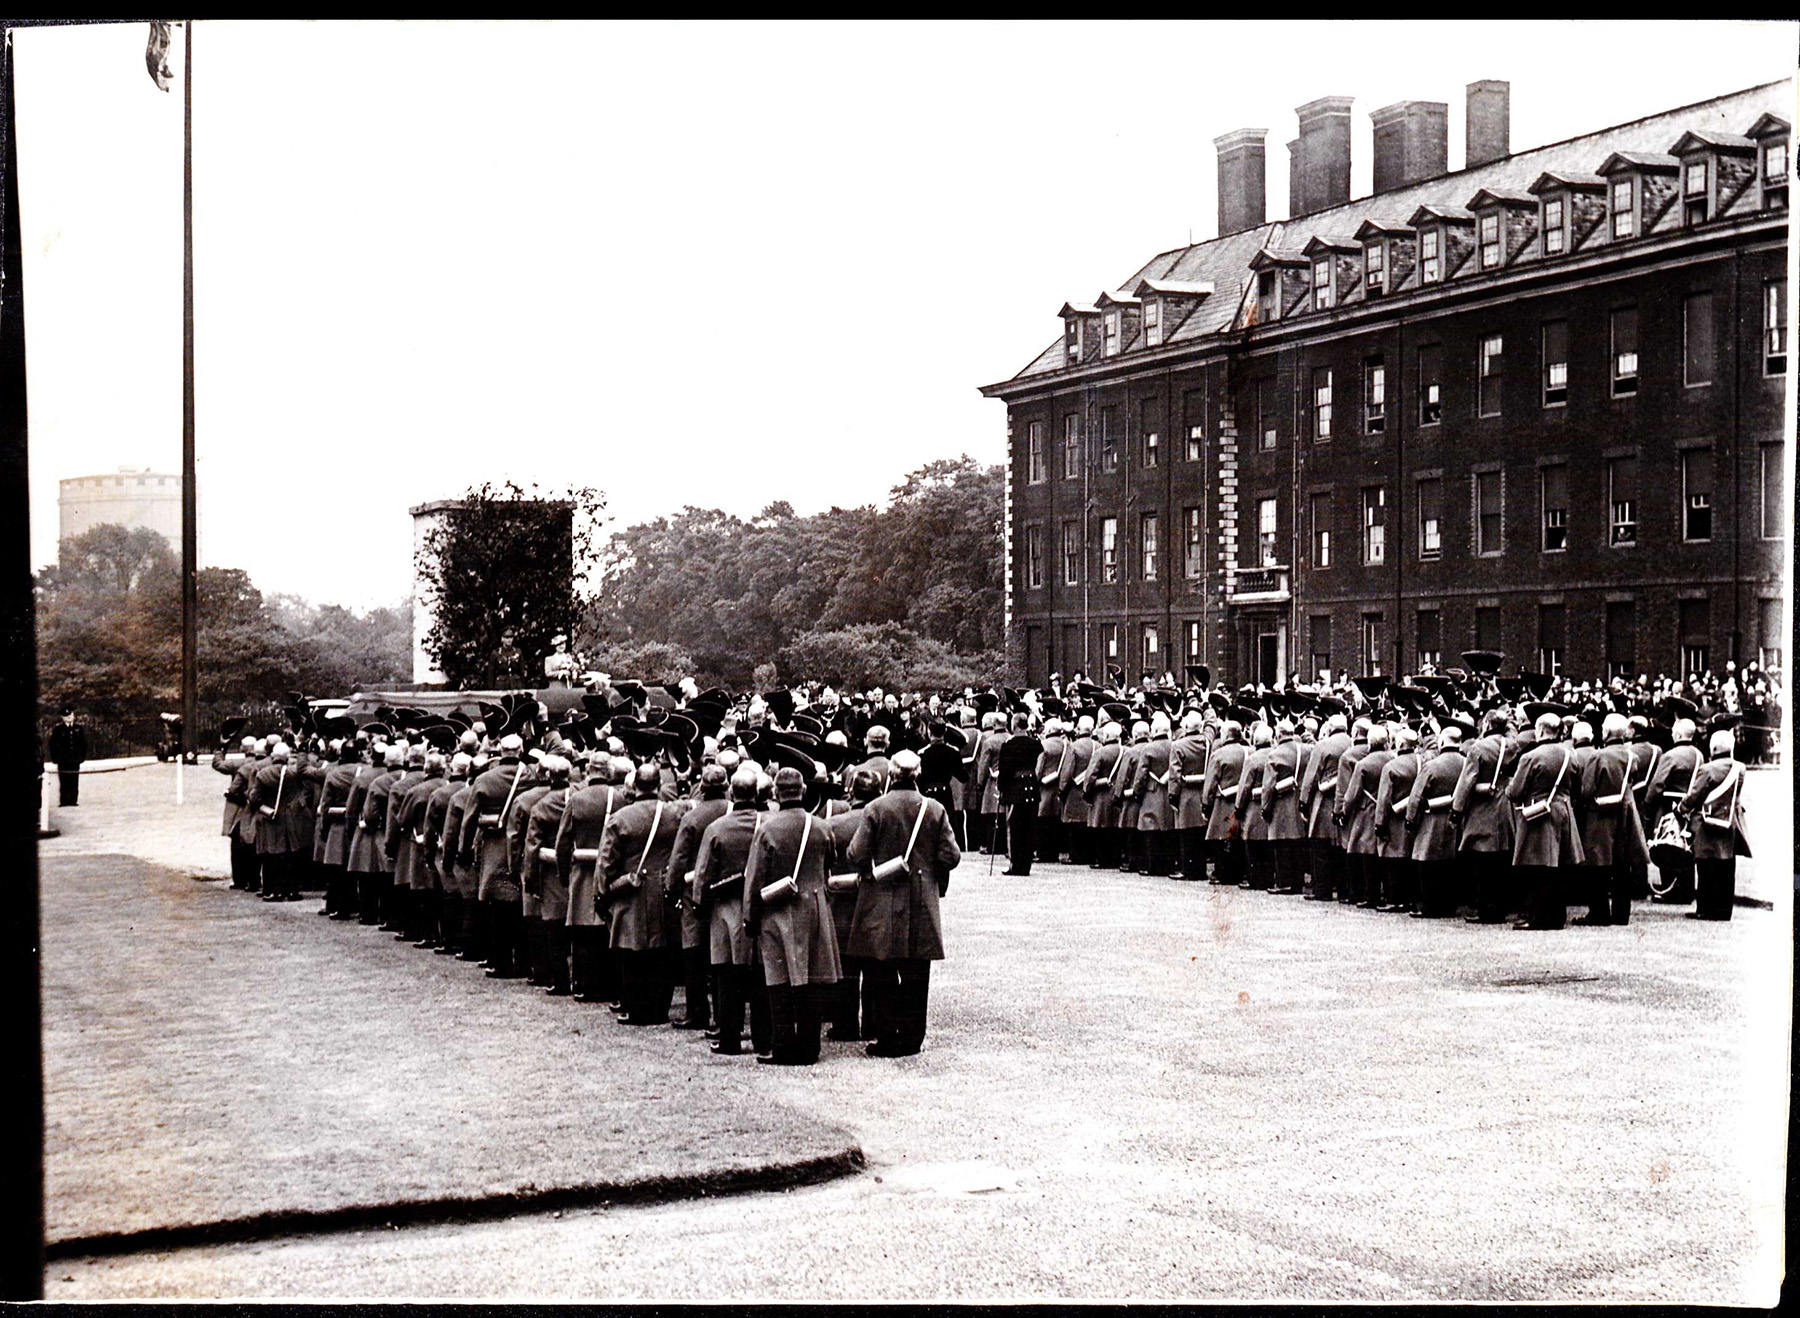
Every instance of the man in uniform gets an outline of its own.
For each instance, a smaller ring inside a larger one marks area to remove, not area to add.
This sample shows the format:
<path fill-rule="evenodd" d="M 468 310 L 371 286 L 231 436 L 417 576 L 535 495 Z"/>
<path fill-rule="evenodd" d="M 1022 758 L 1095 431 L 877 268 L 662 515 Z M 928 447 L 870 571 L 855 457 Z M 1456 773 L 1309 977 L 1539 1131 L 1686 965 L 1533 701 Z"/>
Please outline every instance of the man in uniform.
<path fill-rule="evenodd" d="M 1483 720 L 1484 735 L 1469 746 L 1454 794 L 1450 815 L 1458 830 L 1458 858 L 1474 896 L 1475 913 L 1470 922 L 1493 924 L 1502 923 L 1518 904 L 1515 900 L 1517 888 L 1510 864 L 1515 836 L 1514 812 L 1503 785 L 1517 762 L 1518 749 L 1509 736 L 1510 722 L 1504 709 L 1492 709 Z"/>
<path fill-rule="evenodd" d="M 1376 901 L 1377 909 L 1404 911 L 1412 908 L 1417 900 L 1415 876 L 1404 812 L 1420 767 L 1416 751 L 1418 736 L 1414 729 L 1402 723 L 1395 727 L 1392 734 L 1395 753 L 1383 767 L 1378 780 L 1373 814 L 1377 840 L 1376 871 L 1382 891 Z"/>
<path fill-rule="evenodd" d="M 1325 794 L 1339 853 L 1337 900 L 1344 904 L 1360 902 L 1364 895 L 1360 886 L 1363 879 L 1362 862 L 1351 854 L 1344 813 L 1339 804 L 1340 799 L 1347 799 L 1348 782 L 1353 775 L 1355 766 L 1369 751 L 1368 734 L 1375 721 L 1367 717 L 1358 717 L 1352 723 L 1350 729 L 1350 745 L 1339 755 L 1336 782 L 1320 784 L 1320 791 Z"/>
<path fill-rule="evenodd" d="M 1159 710 L 1151 718 L 1147 737 L 1135 759 L 1133 785 L 1136 803 L 1135 819 L 1131 822 L 1139 837 L 1139 851 L 1144 873 L 1154 877 L 1168 877 L 1173 867 L 1172 812 L 1170 806 L 1170 781 L 1173 770 L 1172 761 L 1171 726 L 1167 713 Z"/>
<path fill-rule="evenodd" d="M 1006 813 L 1006 841 L 1009 864 L 1004 873 L 1011 876 L 1029 876 L 1034 858 L 1040 789 L 1038 767 L 1042 758 L 1042 743 L 1029 732 L 1029 715 L 1021 712 L 1012 716 L 1012 735 L 1003 742 L 994 760 L 999 777 L 1000 798 Z"/>
<path fill-rule="evenodd" d="M 1221 724 L 1219 739 L 1212 748 L 1201 790 L 1202 808 L 1207 812 L 1206 845 L 1212 857 L 1212 884 L 1237 886 L 1244 877 L 1245 869 L 1241 828 L 1236 821 L 1236 800 L 1249 752 L 1243 741 L 1242 725 L 1233 719 Z"/>
<path fill-rule="evenodd" d="M 1745 768 L 1733 758 L 1735 735 L 1728 729 L 1713 732 L 1709 745 L 1709 758 L 1691 778 L 1686 792 L 1677 807 L 1690 827 L 1696 875 L 1696 909 L 1689 918 L 1713 921 L 1730 921 L 1735 903 L 1735 861 L 1738 856 L 1750 857 L 1741 798 Z"/>
<path fill-rule="evenodd" d="M 839 949 L 840 977 L 831 995 L 826 1014 L 830 1027 L 826 1037 L 835 1041 L 858 1041 L 862 1039 L 861 1014 L 863 962 L 847 953 L 857 895 L 855 885 L 831 884 L 827 893 Z M 880 785 L 872 773 L 859 771 L 851 778 L 849 810 L 832 815 L 826 823 L 832 837 L 836 862 L 834 879 L 855 877 L 848 858 L 848 850 L 870 802 L 880 794 Z M 940 797 L 929 796 L 945 807 L 954 829 L 956 815 Z M 922 777 L 931 747 L 920 754 Z"/>
<path fill-rule="evenodd" d="M 425 759 L 428 749 L 423 742 L 407 746 L 405 753 L 405 772 L 390 784 L 381 841 L 382 852 L 391 876 L 390 898 L 392 913 L 388 923 L 396 927 L 396 940 L 415 939 L 418 925 L 410 883 L 410 833 L 402 827 L 406 800 L 412 789 L 425 780 Z"/>
<path fill-rule="evenodd" d="M 633 770 L 630 760 L 598 752 L 586 786 L 569 796 L 555 839 L 558 874 L 567 894 L 566 919 L 572 952 L 574 997 L 578 1002 L 616 1002 L 618 994 L 616 968 L 608 945 L 610 921 L 606 918 L 596 866 L 602 842 L 614 813 L 628 802 L 621 779 Z"/>
<path fill-rule="evenodd" d="M 1233 809 L 1240 827 L 1246 870 L 1243 886 L 1257 890 L 1266 890 L 1272 886 L 1273 878 L 1267 826 L 1258 789 L 1272 749 L 1272 731 L 1266 722 L 1259 720 L 1251 728 L 1251 748 L 1240 773 Z"/>
<path fill-rule="evenodd" d="M 1098 747 L 1094 737 L 1094 717 L 1089 714 L 1081 714 L 1077 719 L 1074 736 L 1068 739 L 1057 772 L 1055 790 L 1065 846 L 1071 865 L 1085 865 L 1091 862 L 1092 835 L 1089 823 L 1089 803 L 1079 784 Z"/>
<path fill-rule="evenodd" d="M 460 949 L 460 914 L 452 880 L 445 875 L 451 860 L 446 854 L 445 833 L 450 803 L 465 786 L 472 761 L 466 752 L 458 751 L 450 757 L 443 781 L 434 788 L 427 802 L 423 822 L 425 864 L 433 894 L 432 901 L 436 922 L 434 934 L 435 952 L 441 955 L 455 955 Z"/>
<path fill-rule="evenodd" d="M 535 882 L 526 882 L 532 856 L 526 850 L 532 812 L 541 801 L 555 791 L 566 792 L 571 770 L 570 762 L 560 754 L 550 753 L 540 757 L 531 785 L 517 793 L 505 820 L 508 872 L 520 891 L 520 941 L 526 951 L 524 969 L 528 985 L 547 989 L 553 983 L 548 934 L 541 917 L 540 888 Z"/>
<path fill-rule="evenodd" d="M 1040 857 L 1051 863 L 1059 862 L 1064 849 L 1060 793 L 1058 786 L 1061 765 L 1070 744 L 1061 721 L 1053 716 L 1045 721 L 1036 773 L 1039 784 L 1036 830 L 1034 840 L 1034 859 Z"/>
<path fill-rule="evenodd" d="M 1339 762 L 1352 744 L 1343 713 L 1333 713 L 1324 722 L 1322 735 L 1307 754 L 1300 786 L 1300 805 L 1305 817 L 1311 890 L 1306 896 L 1311 900 L 1332 901 L 1344 882 L 1343 850 L 1333 818 Z"/>
<path fill-rule="evenodd" d="M 680 820 L 664 882 L 666 891 L 679 895 L 679 912 L 681 968 L 685 1002 L 683 1018 L 672 1022 L 673 1028 L 707 1030 L 711 1023 L 708 995 L 710 954 L 701 920 L 702 904 L 692 899 L 691 888 L 702 836 L 710 825 L 727 814 L 730 808 L 726 795 L 729 782 L 725 770 L 715 763 L 703 766 L 698 782 L 699 798 Z"/>
<path fill-rule="evenodd" d="M 544 760 L 551 787 L 530 809 L 522 849 L 522 892 L 536 899 L 540 946 L 544 949 L 542 973 L 546 993 L 551 996 L 568 996 L 571 991 L 569 970 L 568 889 L 557 866 L 555 844 L 569 796 L 578 788 L 573 784 L 574 764 L 558 755 Z"/>
<path fill-rule="evenodd" d="M 257 770 L 250 787 L 246 808 L 256 819 L 255 843 L 262 870 L 262 897 L 264 901 L 300 901 L 296 860 L 310 844 L 310 821 L 304 818 L 305 800 L 298 774 L 291 765 L 291 749 L 279 741 L 271 749 L 268 761 Z"/>
<path fill-rule="evenodd" d="M 349 918 L 356 910 L 355 888 L 345 869 L 348 851 L 347 799 L 360 767 L 345 740 L 335 738 L 328 746 L 329 765 L 322 783 L 314 831 L 314 857 L 325 873 L 324 913 L 336 919 Z"/>
<path fill-rule="evenodd" d="M 1172 742 L 1170 764 L 1170 790 L 1173 806 L 1173 827 L 1178 849 L 1176 877 L 1195 882 L 1206 877 L 1206 851 L 1205 838 L 1207 818 L 1203 799 L 1209 744 L 1203 733 L 1203 719 L 1199 711 L 1190 711 L 1182 717 L 1181 735 Z"/>
<path fill-rule="evenodd" d="M 1307 836 L 1307 826 L 1300 809 L 1299 780 L 1301 746 L 1293 721 L 1283 718 L 1277 726 L 1275 743 L 1264 763 L 1260 785 L 1260 806 L 1267 833 L 1267 846 L 1273 860 L 1273 892 L 1299 895 L 1304 889 Z"/>
<path fill-rule="evenodd" d="M 358 903 L 361 924 L 387 926 L 383 919 L 387 913 L 386 888 L 390 877 L 384 865 L 382 842 L 388 796 L 392 783 L 402 775 L 405 751 L 403 744 L 381 746 L 380 768 L 364 785 L 361 776 L 352 789 L 352 796 L 361 803 L 350 845 L 347 869 L 356 876 L 359 887 Z"/>
<path fill-rule="evenodd" d="M 522 763 L 523 742 L 520 736 L 508 733 L 500 739 L 500 759 L 472 781 L 472 800 L 462 819 L 459 848 L 460 863 L 475 870 L 477 911 L 476 920 L 489 956 L 488 977 L 506 979 L 523 977 L 522 912 L 519 888 L 509 869 L 506 823 L 515 798 L 530 781 L 529 771 Z"/>
<path fill-rule="evenodd" d="M 1562 722 L 1557 714 L 1541 713 L 1534 726 L 1535 744 L 1519 758 L 1506 793 L 1517 810 L 1513 863 L 1529 896 L 1527 918 L 1514 926 L 1520 929 L 1549 930 L 1565 928 L 1568 896 L 1561 871 L 1581 865 L 1583 854 L 1571 805 L 1573 748 L 1560 741 Z"/>
<path fill-rule="evenodd" d="M 995 711 L 983 715 L 982 724 L 984 730 L 978 744 L 974 780 L 969 789 L 971 793 L 978 793 L 980 823 L 976 831 L 982 851 L 997 855 L 1003 844 L 1000 825 L 1002 805 L 998 758 L 1000 750 L 1008 738 L 1004 729 L 1004 716 Z"/>
<path fill-rule="evenodd" d="M 1451 723 L 1437 733 L 1437 750 L 1421 764 L 1405 804 L 1405 827 L 1411 841 L 1411 853 L 1418 884 L 1418 905 L 1413 914 L 1421 918 L 1441 918 L 1456 914 L 1458 889 L 1456 867 L 1457 829 L 1452 817 L 1454 796 L 1466 763 L 1460 748 L 1462 728 Z"/>
<path fill-rule="evenodd" d="M 1147 867 L 1141 858 L 1142 842 L 1137 824 L 1139 794 L 1138 773 L 1143 747 L 1149 738 L 1149 723 L 1144 720 L 1136 720 L 1129 726 L 1129 740 L 1125 739 L 1128 730 L 1121 724 L 1121 749 L 1119 759 L 1112 773 L 1112 825 L 1116 842 L 1117 868 L 1123 873 L 1131 873 Z"/>
<path fill-rule="evenodd" d="M 1679 805 L 1705 762 L 1696 743 L 1697 727 L 1692 719 L 1677 718 L 1671 728 L 1671 747 L 1659 757 L 1646 793 L 1646 813 L 1642 822 L 1648 835 L 1653 836 L 1662 816 Z M 1695 896 L 1693 855 L 1675 856 L 1659 850 L 1657 862 L 1663 895 L 1658 901 L 1683 905 L 1693 902 Z"/>
<path fill-rule="evenodd" d="M 242 757 L 235 766 L 227 766 L 223 752 L 214 758 L 213 768 L 230 776 L 224 794 L 224 812 L 221 834 L 229 839 L 229 848 L 232 889 L 255 891 L 258 885 L 253 831 L 243 818 L 257 758 L 257 738 L 246 735 L 241 741 Z"/>
<path fill-rule="evenodd" d="M 770 1005 L 771 1051 L 757 1062 L 776 1065 L 810 1065 L 818 1061 L 823 997 L 839 979 L 839 956 L 834 924 L 827 898 L 827 879 L 835 868 L 831 829 L 804 809 L 805 780 L 797 769 L 784 765 L 775 774 L 774 786 L 779 809 L 754 836 L 744 871 L 744 904 L 747 927 L 755 931 Z M 915 769 L 916 753 L 901 751 Z M 771 888 L 783 895 L 764 897 Z M 876 772 L 866 764 L 860 772 Z"/>
<path fill-rule="evenodd" d="M 427 748 L 421 775 L 395 803 L 394 792 L 390 792 L 390 819 L 394 822 L 395 846 L 395 883 L 406 889 L 405 937 L 417 946 L 428 947 L 434 944 L 437 925 L 437 898 L 435 882 L 427 860 L 425 842 L 426 812 L 434 795 L 444 783 L 446 760 L 441 753 Z"/>
<path fill-rule="evenodd" d="M 78 801 L 81 767 L 88 756 L 88 740 L 85 728 L 78 723 L 75 710 L 65 705 L 61 712 L 61 720 L 53 730 L 50 738 L 48 758 L 57 765 L 59 780 L 59 805 L 65 808 L 78 806 Z"/>
<path fill-rule="evenodd" d="M 1586 926 L 1628 925 L 1638 866 L 1649 858 L 1647 846 L 1630 781 L 1634 761 L 1626 716 L 1616 712 L 1606 715 L 1602 727 L 1603 746 L 1585 765 L 1578 790 L 1585 814 L 1581 835 L 1588 885 L 1588 912 L 1573 923 Z"/>
<path fill-rule="evenodd" d="M 894 757 L 889 791 L 869 804 L 850 846 L 849 858 L 857 867 L 860 877 L 848 953 L 866 960 L 866 990 L 874 1040 L 865 1050 L 870 1056 L 895 1057 L 917 1054 L 926 1032 L 930 961 L 944 958 L 939 900 L 947 894 L 950 873 L 962 858 L 943 808 L 916 791 L 917 755 L 903 751 Z M 903 861 L 898 874 L 876 879 L 875 870 L 897 857 Z"/>
<path fill-rule="evenodd" d="M 1379 904 L 1381 896 L 1378 821 L 1375 816 L 1375 804 L 1381 773 L 1393 756 L 1388 744 L 1389 732 L 1385 724 L 1372 723 L 1367 731 L 1366 752 L 1351 764 L 1346 777 L 1343 770 L 1348 754 L 1340 763 L 1340 786 L 1336 801 L 1338 824 L 1345 841 L 1346 863 L 1353 899 L 1360 907 L 1373 908 Z"/>
<path fill-rule="evenodd" d="M 841 783 L 847 796 L 851 777 L 857 769 L 867 769 L 874 773 L 885 791 L 889 770 L 888 752 L 891 738 L 890 730 L 880 723 L 868 728 L 863 739 L 868 756 L 858 765 L 845 767 L 841 775 Z"/>
<path fill-rule="evenodd" d="M 944 805 L 959 836 L 964 828 L 962 807 L 963 781 L 967 775 L 966 761 L 961 751 L 948 741 L 949 731 L 944 723 L 933 718 L 930 724 L 930 740 L 919 752 L 921 763 L 919 786 L 922 793 Z M 838 853 L 841 858 L 848 843 L 848 836 L 844 836 Z M 884 786 L 885 778 L 877 782 L 877 796 Z M 854 777 L 849 795 L 854 796 Z"/>
<path fill-rule="evenodd" d="M 461 842 L 466 818 L 474 808 L 474 778 L 487 770 L 488 757 L 478 752 L 469 758 L 467 776 L 450 799 L 445 809 L 439 854 L 441 863 L 440 878 L 455 914 L 455 955 L 458 960 L 479 963 L 487 958 L 488 952 L 482 941 L 483 930 L 478 923 L 475 897 L 477 886 L 468 867 L 461 859 Z"/>
<path fill-rule="evenodd" d="M 1089 838 L 1090 869 L 1116 867 L 1120 862 L 1118 832 L 1119 800 L 1117 779 L 1122 753 L 1120 725 L 1109 718 L 1099 726 L 1097 744 L 1088 768 L 1080 780 L 1080 789 L 1087 803 Z"/>
<path fill-rule="evenodd" d="M 702 832 L 689 893 L 690 900 L 702 914 L 713 979 L 712 996 L 718 1038 L 711 1043 L 714 1054 L 741 1055 L 745 1005 L 750 996 L 751 959 L 743 919 L 743 877 L 752 843 L 764 815 L 757 802 L 759 774 L 754 765 L 741 764 L 729 781 L 730 809 Z"/>
<path fill-rule="evenodd" d="M 661 799 L 661 770 L 653 761 L 638 765 L 629 802 L 614 812 L 602 836 L 596 874 L 611 908 L 611 944 L 619 971 L 621 1018 L 628 1025 L 667 1024 L 674 986 L 667 953 L 671 931 L 667 926 L 664 882 L 681 813 L 676 804 Z"/>

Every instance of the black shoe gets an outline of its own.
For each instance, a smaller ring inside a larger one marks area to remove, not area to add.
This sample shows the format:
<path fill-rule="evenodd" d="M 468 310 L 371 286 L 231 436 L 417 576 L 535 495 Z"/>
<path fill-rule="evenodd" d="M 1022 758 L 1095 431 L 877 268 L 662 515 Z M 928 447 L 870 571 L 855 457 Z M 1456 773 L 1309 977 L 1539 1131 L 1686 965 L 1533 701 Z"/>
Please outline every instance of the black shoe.
<path fill-rule="evenodd" d="M 721 1036 L 720 1030 L 716 1027 L 708 1027 L 703 1034 L 703 1038 L 714 1041 L 718 1040 Z"/>
<path fill-rule="evenodd" d="M 885 1057 L 891 1055 L 878 1043 L 869 1043 L 865 1049 L 865 1055 L 871 1057 Z"/>
<path fill-rule="evenodd" d="M 456 949 L 452 945 L 445 944 L 437 946 L 433 949 L 434 954 L 442 956 L 449 956 L 453 957 L 457 955 Z"/>
<path fill-rule="evenodd" d="M 544 988 L 545 996 L 558 997 L 572 996 L 572 991 L 568 986 L 562 985 L 551 985 Z"/>
<path fill-rule="evenodd" d="M 672 1029 L 683 1030 L 706 1029 L 706 1023 L 682 1019 L 669 1022 Z"/>
<path fill-rule="evenodd" d="M 488 978 L 512 980 L 524 978 L 523 974 L 516 970 L 510 970 L 496 967 L 488 969 L 484 974 Z"/>
<path fill-rule="evenodd" d="M 728 1044 L 721 1040 L 714 1040 L 710 1045 L 710 1051 L 716 1055 L 738 1056 L 743 1054 L 742 1043 Z"/>
<path fill-rule="evenodd" d="M 1605 927 L 1611 924 L 1611 920 L 1604 920 L 1587 916 L 1570 920 L 1568 923 L 1575 926 L 1588 927 Z"/>
<path fill-rule="evenodd" d="M 316 915 L 322 917 L 336 918 L 335 913 L 327 908 L 322 908 L 315 912 Z"/>

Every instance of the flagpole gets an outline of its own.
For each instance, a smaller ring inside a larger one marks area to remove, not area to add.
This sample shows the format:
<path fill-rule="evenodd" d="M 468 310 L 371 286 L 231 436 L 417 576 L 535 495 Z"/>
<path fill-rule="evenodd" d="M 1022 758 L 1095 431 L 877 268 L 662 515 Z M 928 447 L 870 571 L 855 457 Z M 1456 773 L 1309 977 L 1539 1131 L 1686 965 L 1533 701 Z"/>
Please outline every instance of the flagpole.
<path fill-rule="evenodd" d="M 0 272 L 0 502 L 5 515 L 0 517 L 0 625 L 8 639 L 8 661 L 0 667 L 0 792 L 10 822 L 0 828 L 0 863 L 9 877 L 7 905 L 0 919 L 0 1051 L 9 1062 L 8 1079 L 0 1094 L 0 1300 L 31 1301 L 43 1299 L 43 1091 L 39 933 L 40 902 L 36 836 L 25 810 L 37 811 L 28 777 L 36 743 L 37 672 L 33 590 L 30 571 L 26 357 L 14 85 L 13 35 L 10 28 L 0 33 Z"/>
<path fill-rule="evenodd" d="M 192 40 L 194 25 L 192 18 L 184 26 L 184 149 L 183 342 L 182 565 L 182 721 L 181 752 L 176 772 L 179 782 L 190 754 L 196 750 L 198 734 L 197 684 L 197 490 L 195 464 L 194 301 L 193 289 Z"/>

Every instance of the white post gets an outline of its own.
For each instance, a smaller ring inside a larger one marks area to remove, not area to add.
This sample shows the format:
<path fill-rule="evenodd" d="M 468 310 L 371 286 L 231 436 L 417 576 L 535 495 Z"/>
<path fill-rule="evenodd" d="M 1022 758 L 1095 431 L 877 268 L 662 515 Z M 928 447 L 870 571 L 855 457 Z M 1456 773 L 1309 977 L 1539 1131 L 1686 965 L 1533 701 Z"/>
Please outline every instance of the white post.
<path fill-rule="evenodd" d="M 175 761 L 175 802 L 178 807 L 182 806 L 184 802 L 185 761 L 184 754 L 178 751 Z"/>
<path fill-rule="evenodd" d="M 47 768 L 45 773 L 41 777 L 42 790 L 41 791 L 39 827 L 41 832 L 48 832 L 51 825 L 51 794 L 52 772 Z"/>

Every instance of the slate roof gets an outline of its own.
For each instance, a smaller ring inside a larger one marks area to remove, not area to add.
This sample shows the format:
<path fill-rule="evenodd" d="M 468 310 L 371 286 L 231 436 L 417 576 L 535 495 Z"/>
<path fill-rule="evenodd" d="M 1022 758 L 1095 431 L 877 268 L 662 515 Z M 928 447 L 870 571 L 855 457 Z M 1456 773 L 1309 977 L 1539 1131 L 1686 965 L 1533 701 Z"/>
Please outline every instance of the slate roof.
<path fill-rule="evenodd" d="M 1723 140 L 1736 139 L 1763 118 L 1791 110 L 1795 94 L 1792 79 L 1783 79 L 1514 154 L 1476 167 L 1442 175 L 1284 221 L 1276 221 L 1159 254 L 1115 287 L 1129 291 L 1144 279 L 1213 283 L 1215 289 L 1164 343 L 1191 342 L 1231 328 L 1251 275 L 1250 260 L 1265 248 L 1298 254 L 1310 239 L 1355 233 L 1366 219 L 1393 226 L 1396 215 L 1414 216 L 1422 206 L 1446 215 L 1471 215 L 1464 207 L 1483 189 L 1496 194 L 1524 194 L 1543 176 L 1589 179 L 1609 156 L 1674 161 L 1665 153 L 1684 133 L 1717 134 Z M 1060 336 L 1012 379 L 1022 380 L 1063 370 L 1064 341 Z M 1679 207 L 1669 206 L 1646 230 L 1647 235 L 1668 232 L 1680 225 Z M 1722 216 L 1746 214 L 1754 204 L 1754 187 L 1739 195 Z M 1538 242 L 1534 239 L 1512 261 L 1538 259 Z"/>

